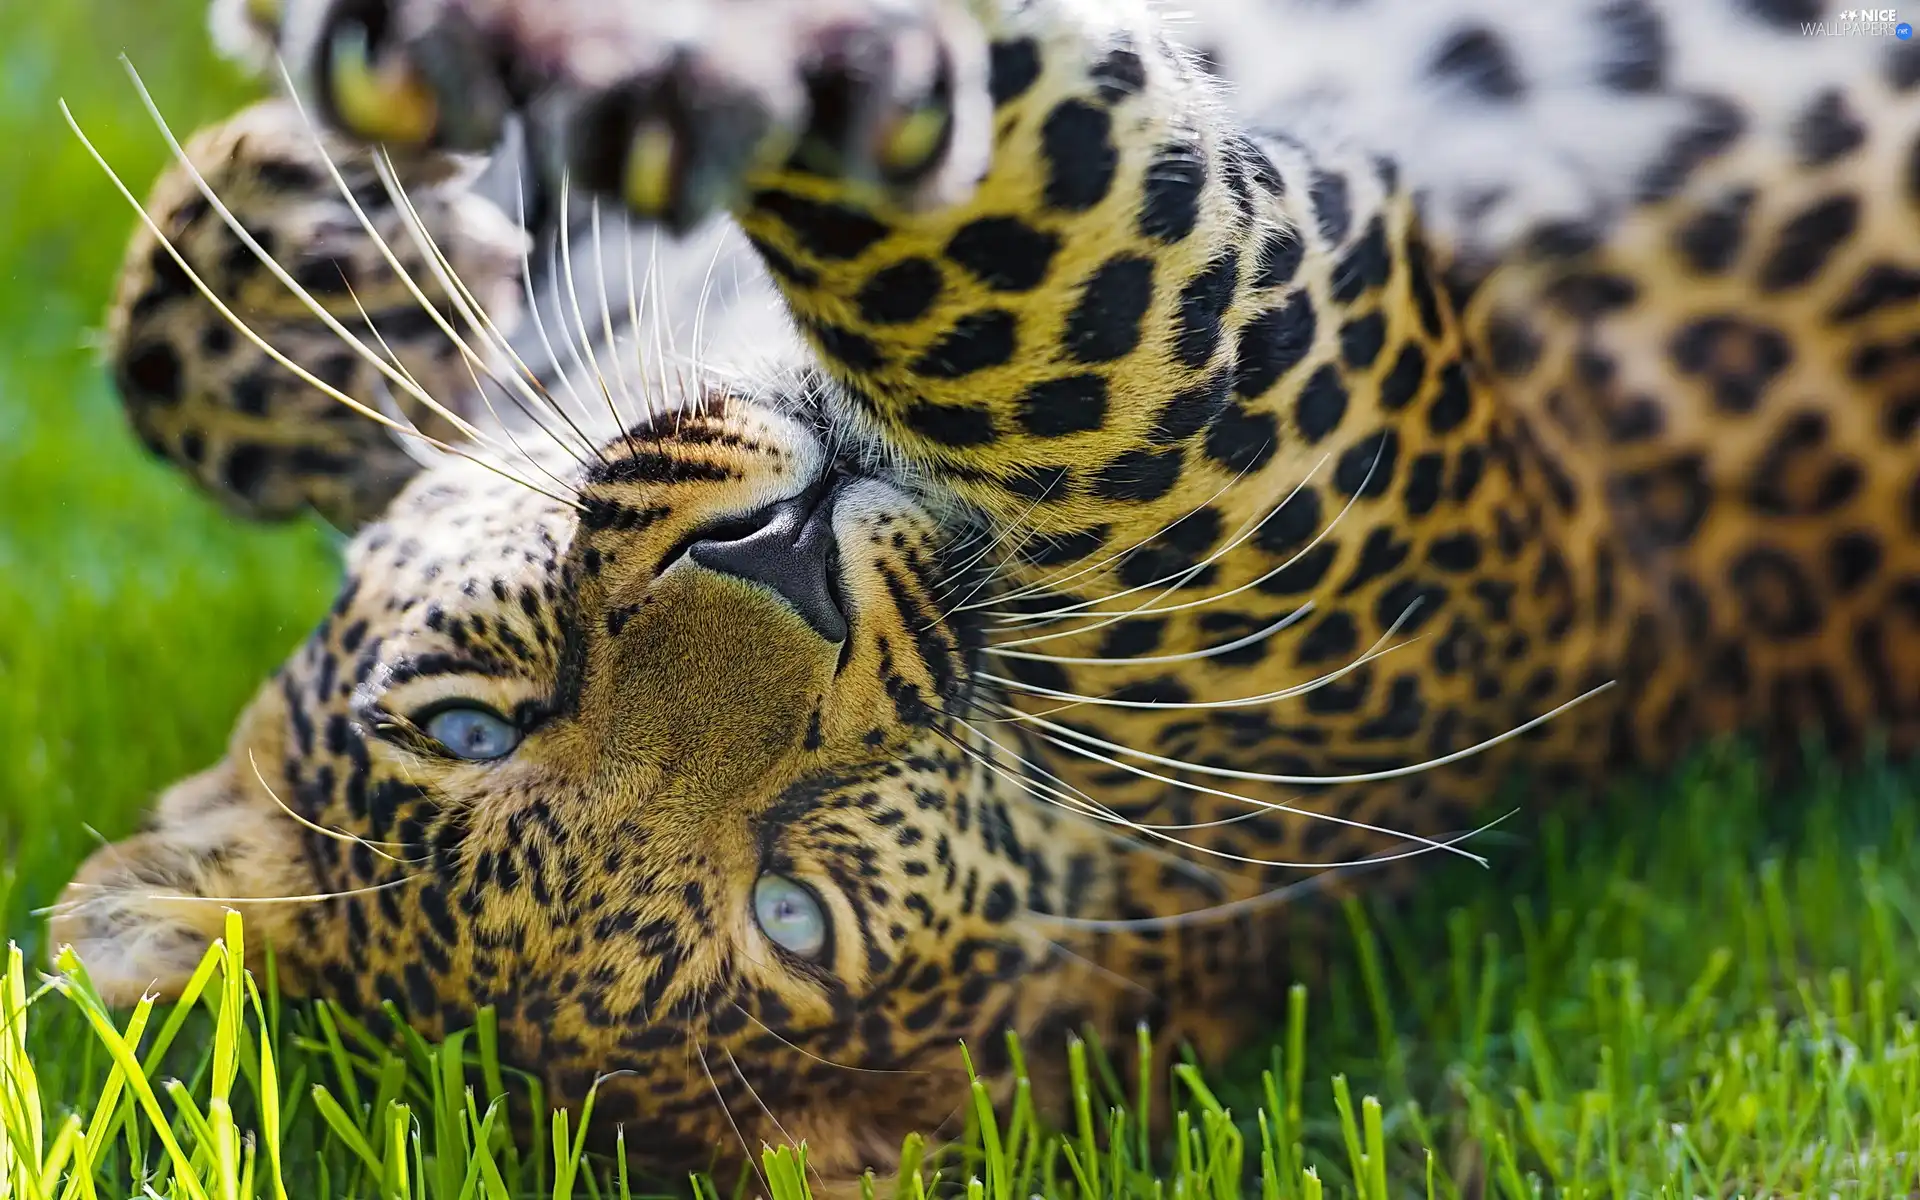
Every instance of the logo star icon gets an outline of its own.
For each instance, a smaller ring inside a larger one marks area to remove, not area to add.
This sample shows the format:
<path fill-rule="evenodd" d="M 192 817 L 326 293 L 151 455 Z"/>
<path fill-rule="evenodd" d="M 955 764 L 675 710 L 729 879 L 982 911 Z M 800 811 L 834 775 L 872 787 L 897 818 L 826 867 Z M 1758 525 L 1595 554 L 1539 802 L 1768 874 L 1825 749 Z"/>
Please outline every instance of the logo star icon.
<path fill-rule="evenodd" d="M 1842 21 L 1848 21 L 1853 19 L 1854 15 L 1854 10 L 1844 10 L 1839 15 L 1838 19 Z"/>

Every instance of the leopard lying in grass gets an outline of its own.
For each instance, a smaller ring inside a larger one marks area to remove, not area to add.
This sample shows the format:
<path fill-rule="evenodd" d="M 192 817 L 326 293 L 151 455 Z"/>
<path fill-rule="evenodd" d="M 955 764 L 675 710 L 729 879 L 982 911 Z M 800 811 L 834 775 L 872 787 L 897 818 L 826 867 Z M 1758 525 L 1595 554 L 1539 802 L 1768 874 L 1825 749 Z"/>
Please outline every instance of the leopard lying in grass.
<path fill-rule="evenodd" d="M 1490 820 L 1496 779 L 1519 762 L 1556 787 L 1738 727 L 1911 741 L 1920 720 L 1920 56 L 1908 42 L 1802 38 L 1792 0 L 1377 0 L 1349 5 L 1217 0 L 1180 26 L 1129 0 L 298 0 L 222 8 L 217 25 L 257 61 L 276 43 L 302 90 L 202 135 L 154 193 L 113 314 L 114 363 L 136 430 L 240 511 L 278 516 L 312 506 L 356 532 L 334 608 L 241 717 L 225 760 L 163 794 L 149 830 L 93 856 L 54 921 L 112 997 L 178 987 L 231 902 L 274 942 L 290 985 L 366 1008 L 388 999 L 430 1034 L 496 1005 L 505 1049 L 573 1101 L 606 1074 L 597 1105 L 650 1163 L 681 1168 L 763 1139 L 802 1138 L 829 1180 L 886 1165 L 907 1130 L 953 1130 L 957 1039 L 997 1078 L 1008 1027 L 1032 1041 L 1146 1021 L 1216 1057 L 1263 1017 L 1308 917 L 1283 900 L 1298 883 L 1386 886 Z M 668 237 L 605 253 L 619 219 L 590 196 L 676 233 L 723 208 L 736 223 L 698 247 Z M 497 203 L 474 177 L 510 133 L 525 167 Z M 533 270 L 524 226 L 558 229 Z"/>

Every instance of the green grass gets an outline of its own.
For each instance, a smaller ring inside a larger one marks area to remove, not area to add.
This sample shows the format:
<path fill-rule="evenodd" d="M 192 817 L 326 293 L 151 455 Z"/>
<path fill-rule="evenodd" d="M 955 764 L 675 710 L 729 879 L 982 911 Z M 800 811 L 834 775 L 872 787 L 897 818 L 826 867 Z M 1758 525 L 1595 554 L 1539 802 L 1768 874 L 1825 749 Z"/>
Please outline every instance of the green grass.
<path fill-rule="evenodd" d="M 1814 779 L 1789 816 L 1742 754 L 1711 754 L 1671 782 L 1614 797 L 1619 820 L 1543 820 L 1503 856 L 1526 864 L 1499 888 L 1473 868 L 1440 872 L 1433 893 L 1447 902 L 1396 915 L 1351 906 L 1351 941 L 1334 948 L 1323 987 L 1295 990 L 1271 1047 L 1212 1077 L 1181 1067 L 1164 1097 L 1121 1078 L 1097 1045 L 1069 1048 L 1077 1102 L 1064 1130 L 1045 1129 L 1022 1091 L 997 1109 L 977 1089 L 971 1131 L 946 1155 L 910 1154 L 904 1185 L 915 1198 L 953 1184 L 984 1197 L 1286 1197 L 1322 1195 L 1908 1195 L 1920 1181 L 1920 1027 L 1911 1015 L 1920 962 L 1920 854 L 1913 774 L 1876 769 Z M 592 1113 L 513 1123 L 509 1112 L 544 1115 L 537 1088 L 499 1067 L 487 1021 L 441 1046 L 375 1037 L 332 1008 L 285 1004 L 239 970 L 238 917 L 199 975 L 199 997 L 169 1012 L 106 1013 L 77 969 L 56 984 L 34 984 L 16 963 L 0 998 L 0 1120 L 17 1155 L 11 1196 L 83 1196 L 82 1155 L 102 1195 L 260 1196 L 369 1195 L 415 1198 L 654 1195 L 688 1182 L 625 1178 L 618 1161 L 582 1154 L 580 1136 Z M 796 1158 L 773 1152 L 762 1166 L 776 1200 L 798 1200 L 808 1189 Z M 1143 1118 L 1162 1105 L 1176 1110 L 1170 1137 L 1146 1137 Z"/>
<path fill-rule="evenodd" d="M 1064 1131 L 1045 1131 L 1024 1103 L 979 1108 L 966 1144 L 898 1180 L 906 1195 L 1176 1197 L 1378 1195 L 1912 1194 L 1920 1184 L 1920 845 L 1913 770 L 1821 771 L 1786 795 L 1765 788 L 1747 757 L 1711 753 L 1669 780 L 1622 787 L 1596 816 L 1526 814 L 1489 845 L 1498 869 L 1444 868 L 1416 908 L 1398 914 L 1351 908 L 1350 938 L 1328 951 L 1323 980 L 1274 1017 L 1274 1042 L 1205 1077 L 1186 1071 L 1144 1108 L 1179 1111 L 1165 1138 L 1144 1137 L 1142 1093 L 1090 1045 L 1072 1052 L 1083 1090 Z M 0 129 L 10 164 L 0 175 L 0 851 L 0 930 L 23 948 L 0 972 L 0 1197 L 612 1196 L 687 1189 L 689 1181 L 625 1179 L 612 1161 L 580 1154 L 578 1118 L 547 1118 L 537 1090 L 493 1060 L 486 1023 L 440 1047 L 376 1038 L 328 1008 L 289 1003 L 236 969 L 238 932 L 209 956 L 199 998 L 182 1006 L 108 1014 L 78 974 L 47 983 L 38 908 L 101 837 L 127 834 L 158 787 L 215 759 L 243 699 L 320 615 L 334 576 L 328 539 L 312 526 L 267 530 L 232 523 L 134 445 L 87 347 L 132 218 L 62 124 L 59 97 L 136 187 L 154 175 L 164 154 L 116 60 L 127 51 L 182 129 L 232 109 L 246 92 L 205 50 L 198 0 L 63 0 L 0 4 Z M 778 1200 L 798 1200 L 809 1179 L 791 1150 L 762 1163 Z"/>

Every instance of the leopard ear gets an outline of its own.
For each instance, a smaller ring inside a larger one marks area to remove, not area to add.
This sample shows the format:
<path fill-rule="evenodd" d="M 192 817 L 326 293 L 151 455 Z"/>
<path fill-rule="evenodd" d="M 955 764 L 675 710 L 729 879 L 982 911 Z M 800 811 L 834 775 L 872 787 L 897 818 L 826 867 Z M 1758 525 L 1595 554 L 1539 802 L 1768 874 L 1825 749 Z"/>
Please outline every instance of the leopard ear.
<path fill-rule="evenodd" d="M 61 895 L 49 928 L 52 948 L 72 947 L 105 1000 L 114 1005 L 131 1004 L 147 994 L 166 999 L 178 996 L 213 941 L 222 935 L 227 911 L 235 908 L 245 916 L 250 966 L 258 967 L 268 943 L 286 944 L 302 906 L 298 902 L 251 903 L 247 900 L 307 896 L 316 890 L 298 823 L 281 808 L 255 773 L 254 764 L 279 763 L 279 738 L 253 738 L 254 731 L 284 729 L 284 703 L 271 683 L 255 699 L 242 719 L 227 756 L 220 764 L 175 784 L 162 794 L 145 832 L 101 848 L 89 857 Z"/>

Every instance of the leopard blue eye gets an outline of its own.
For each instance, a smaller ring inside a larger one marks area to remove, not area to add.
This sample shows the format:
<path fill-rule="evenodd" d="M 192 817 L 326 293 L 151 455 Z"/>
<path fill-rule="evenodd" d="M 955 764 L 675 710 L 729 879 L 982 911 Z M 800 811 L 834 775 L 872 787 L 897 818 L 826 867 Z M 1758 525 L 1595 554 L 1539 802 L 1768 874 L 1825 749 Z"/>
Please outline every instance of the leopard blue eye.
<path fill-rule="evenodd" d="M 787 951 L 803 958 L 815 959 L 824 951 L 827 940 L 826 916 L 819 901 L 809 889 L 787 877 L 766 873 L 755 882 L 753 898 L 756 921 L 768 939 Z"/>
<path fill-rule="evenodd" d="M 473 761 L 482 761 L 500 758 L 513 751 L 521 741 L 521 731 L 511 723 L 484 708 L 463 706 L 442 709 L 425 722 L 424 731 L 457 758 Z"/>

